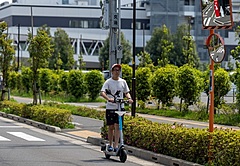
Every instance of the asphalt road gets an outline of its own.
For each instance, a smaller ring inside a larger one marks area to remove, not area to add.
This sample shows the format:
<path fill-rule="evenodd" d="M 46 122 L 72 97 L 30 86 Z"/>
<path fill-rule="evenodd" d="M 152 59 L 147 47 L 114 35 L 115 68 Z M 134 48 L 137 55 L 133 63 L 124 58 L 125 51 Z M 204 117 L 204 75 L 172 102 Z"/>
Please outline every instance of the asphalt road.
<path fill-rule="evenodd" d="M 57 133 L 53 133 L 43 130 L 21 123 L 16 122 L 12 120 L 7 119 L 0 117 L 0 165 L 3 166 L 97 166 L 108 166 L 123 165 L 117 157 L 113 157 L 109 160 L 105 158 L 104 154 L 100 151 L 100 147 L 92 145 L 83 141 L 67 137 Z M 146 161 L 132 156 L 128 156 L 128 160 L 124 163 L 129 166 L 154 165 L 161 165 Z"/>

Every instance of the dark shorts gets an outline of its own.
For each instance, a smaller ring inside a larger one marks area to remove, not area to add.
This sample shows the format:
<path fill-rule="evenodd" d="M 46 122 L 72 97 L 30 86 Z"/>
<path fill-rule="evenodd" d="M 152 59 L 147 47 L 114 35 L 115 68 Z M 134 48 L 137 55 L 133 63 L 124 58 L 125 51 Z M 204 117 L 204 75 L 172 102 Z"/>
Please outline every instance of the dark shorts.
<path fill-rule="evenodd" d="M 114 125 L 115 123 L 119 124 L 118 116 L 119 115 L 115 113 L 115 110 L 106 110 L 106 124 L 109 125 Z"/>

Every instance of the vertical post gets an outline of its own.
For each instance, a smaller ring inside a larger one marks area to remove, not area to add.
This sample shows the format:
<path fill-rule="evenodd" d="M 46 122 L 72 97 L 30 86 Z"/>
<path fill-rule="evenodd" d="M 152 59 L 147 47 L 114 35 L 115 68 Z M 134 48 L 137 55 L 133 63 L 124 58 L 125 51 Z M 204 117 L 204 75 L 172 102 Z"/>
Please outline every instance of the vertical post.
<path fill-rule="evenodd" d="M 31 5 L 31 27 L 32 39 L 33 37 L 33 10 Z"/>
<path fill-rule="evenodd" d="M 118 43 L 117 43 L 120 48 L 121 45 L 121 0 L 118 0 Z M 121 64 L 122 54 L 122 49 L 117 49 L 117 61 L 120 65 Z"/>
<path fill-rule="evenodd" d="M 143 53 L 145 53 L 145 23 L 143 23 Z"/>
<path fill-rule="evenodd" d="M 20 52 L 20 24 L 18 24 L 18 45 L 17 43 L 18 50 L 17 54 L 18 52 L 17 62 L 17 71 L 19 71 L 19 66 L 20 56 L 19 52 L 20 54 L 19 50 Z"/>
<path fill-rule="evenodd" d="M 110 0 L 109 3 L 110 8 L 109 9 L 109 27 L 110 31 L 109 42 L 109 70 L 111 70 L 111 66 L 117 62 L 116 60 L 117 60 L 116 54 L 117 52 L 116 47 L 117 49 L 117 37 L 118 21 L 115 17 L 117 16 L 117 0 Z"/>
<path fill-rule="evenodd" d="M 136 45 L 136 0 L 133 0 L 133 48 L 132 52 L 133 56 L 132 65 L 132 72 L 133 70 L 132 77 L 132 98 L 134 102 L 132 104 L 132 109 L 131 116 L 135 117 L 136 107 L 136 97 L 135 86 L 136 82 L 135 73 L 135 61 L 136 47 L 135 49 Z"/>
<path fill-rule="evenodd" d="M 208 155 L 208 159 L 209 165 L 211 165 L 213 157 L 212 150 L 212 136 L 214 129 L 213 125 L 214 123 L 214 62 L 210 57 L 210 87 L 209 91 L 210 95 L 210 105 L 209 109 L 210 107 L 209 114 L 209 138 Z M 214 30 L 210 30 L 210 35 L 214 33 Z"/>

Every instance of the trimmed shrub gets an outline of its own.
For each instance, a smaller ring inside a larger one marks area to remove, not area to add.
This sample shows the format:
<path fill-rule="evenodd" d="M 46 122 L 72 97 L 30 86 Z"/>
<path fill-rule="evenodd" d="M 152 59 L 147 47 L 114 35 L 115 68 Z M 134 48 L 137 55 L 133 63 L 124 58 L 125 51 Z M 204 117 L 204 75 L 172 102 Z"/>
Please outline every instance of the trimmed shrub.
<path fill-rule="evenodd" d="M 208 164 L 208 147 L 210 139 L 210 134 L 207 129 L 199 129 L 195 128 L 191 129 L 176 124 L 172 125 L 168 124 L 161 124 L 137 117 L 135 118 L 129 116 L 125 116 L 123 130 L 125 143 L 132 146 L 158 153 L 201 164 Z M 212 133 L 212 149 L 214 157 L 213 161 L 214 165 L 239 165 L 240 157 L 240 132 L 231 130 L 219 129 L 215 129 L 214 133 Z M 104 139 L 107 139 L 107 125 L 102 128 L 101 134 Z"/>
<path fill-rule="evenodd" d="M 104 82 L 104 79 L 102 73 L 97 70 L 93 70 L 85 74 L 84 81 L 85 79 L 87 92 L 88 94 L 91 101 L 92 99 L 92 101 L 96 99 L 96 98 L 100 96 L 99 95 L 101 88 Z"/>
<path fill-rule="evenodd" d="M 71 121 L 71 113 L 69 110 L 46 106 L 40 105 L 36 105 L 26 104 L 9 101 L 2 101 L 4 102 L 0 102 L 0 107 L 1 111 L 5 112 L 9 114 L 13 114 L 26 118 L 32 119 L 39 122 L 45 123 L 51 125 L 57 126 L 61 128 L 65 128 Z"/>

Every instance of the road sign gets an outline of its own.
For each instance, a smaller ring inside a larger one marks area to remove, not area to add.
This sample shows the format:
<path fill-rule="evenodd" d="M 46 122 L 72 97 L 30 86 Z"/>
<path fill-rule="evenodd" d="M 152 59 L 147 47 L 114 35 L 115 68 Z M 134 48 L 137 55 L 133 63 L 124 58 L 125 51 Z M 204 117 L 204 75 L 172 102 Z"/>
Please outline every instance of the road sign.
<path fill-rule="evenodd" d="M 233 24 L 232 11 L 232 4 L 231 0 L 212 0 L 214 1 L 206 0 L 201 0 L 202 21 L 202 25 L 203 29 L 228 29 L 232 28 Z"/>
<path fill-rule="evenodd" d="M 213 33 L 214 34 L 210 34 L 206 41 L 206 46 L 207 46 L 210 58 L 216 63 L 221 63 L 223 60 L 225 56 L 225 51 L 226 53 L 223 40 L 220 36 L 220 35 Z"/>

